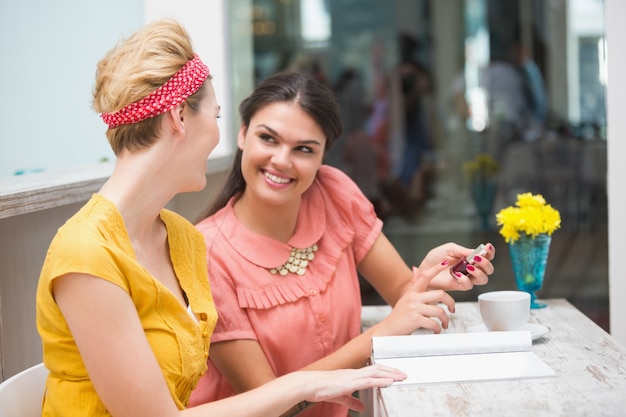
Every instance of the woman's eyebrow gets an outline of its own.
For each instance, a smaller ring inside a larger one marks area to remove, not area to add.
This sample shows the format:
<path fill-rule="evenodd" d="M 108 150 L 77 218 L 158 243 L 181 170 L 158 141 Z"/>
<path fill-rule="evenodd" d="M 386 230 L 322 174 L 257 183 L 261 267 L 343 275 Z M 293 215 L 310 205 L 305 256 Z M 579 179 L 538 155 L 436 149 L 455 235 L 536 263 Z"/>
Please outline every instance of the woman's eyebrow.
<path fill-rule="evenodd" d="M 319 140 L 313 139 L 302 139 L 304 140 L 299 140 L 296 142 L 300 145 L 315 145 L 322 146 L 321 142 Z M 265 124 L 262 123 L 258 125 L 257 124 L 256 128 L 262 128 L 268 131 L 274 136 L 281 137 L 281 135 L 275 130 L 269 126 Z"/>

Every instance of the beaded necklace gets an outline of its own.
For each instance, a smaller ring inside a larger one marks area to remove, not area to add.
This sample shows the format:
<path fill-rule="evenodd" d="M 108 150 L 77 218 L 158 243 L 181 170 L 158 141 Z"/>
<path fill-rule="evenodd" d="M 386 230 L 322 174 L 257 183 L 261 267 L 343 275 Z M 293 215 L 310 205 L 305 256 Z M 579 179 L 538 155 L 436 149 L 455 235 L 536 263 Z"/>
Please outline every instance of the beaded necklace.
<path fill-rule="evenodd" d="M 285 277 L 289 273 L 297 274 L 301 276 L 304 275 L 309 264 L 315 257 L 314 252 L 318 250 L 317 244 L 313 244 L 312 246 L 302 249 L 296 248 L 292 248 L 289 258 L 284 264 L 278 267 L 272 268 L 269 270 L 271 274 L 278 274 Z"/>

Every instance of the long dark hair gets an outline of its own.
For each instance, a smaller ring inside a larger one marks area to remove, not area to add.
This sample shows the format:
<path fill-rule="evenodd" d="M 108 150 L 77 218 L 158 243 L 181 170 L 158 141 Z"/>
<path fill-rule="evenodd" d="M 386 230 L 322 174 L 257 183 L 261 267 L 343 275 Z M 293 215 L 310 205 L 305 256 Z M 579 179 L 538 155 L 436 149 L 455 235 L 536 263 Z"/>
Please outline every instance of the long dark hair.
<path fill-rule="evenodd" d="M 254 115 L 265 106 L 278 102 L 291 102 L 298 103 L 303 111 L 315 120 L 326 136 L 325 152 L 335 143 L 342 133 L 342 125 L 334 94 L 331 90 L 308 75 L 297 72 L 279 72 L 262 81 L 248 97 L 241 102 L 239 109 L 242 125 L 247 130 Z M 207 210 L 201 217 L 200 220 L 215 213 L 225 206 L 232 196 L 244 192 L 246 185 L 241 169 L 242 152 L 239 148 L 235 153 L 234 160 L 224 186 Z"/>

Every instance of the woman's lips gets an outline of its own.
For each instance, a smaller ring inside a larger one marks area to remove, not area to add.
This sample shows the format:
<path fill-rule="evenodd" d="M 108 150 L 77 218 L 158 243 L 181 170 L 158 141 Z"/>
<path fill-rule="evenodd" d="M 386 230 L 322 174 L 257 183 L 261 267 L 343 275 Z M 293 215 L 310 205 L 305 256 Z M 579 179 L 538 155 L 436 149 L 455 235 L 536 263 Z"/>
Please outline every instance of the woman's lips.
<path fill-rule="evenodd" d="M 282 185 L 287 184 L 293 181 L 292 179 L 274 174 L 264 170 L 263 173 L 266 179 L 267 179 L 273 183 L 279 184 Z"/>

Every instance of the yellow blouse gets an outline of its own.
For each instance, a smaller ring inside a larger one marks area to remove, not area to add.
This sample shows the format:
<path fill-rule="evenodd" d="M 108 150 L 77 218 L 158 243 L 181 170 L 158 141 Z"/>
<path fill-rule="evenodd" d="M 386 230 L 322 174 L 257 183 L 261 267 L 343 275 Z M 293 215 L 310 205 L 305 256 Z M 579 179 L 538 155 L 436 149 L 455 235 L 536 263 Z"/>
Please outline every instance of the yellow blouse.
<path fill-rule="evenodd" d="M 203 237 L 187 220 L 168 210 L 163 210 L 160 215 L 167 229 L 171 261 L 182 288 L 188 297 L 191 315 L 167 288 L 147 272 L 136 260 L 122 217 L 114 205 L 99 194 L 95 194 L 88 203 L 59 229 L 50 246 L 42 270 L 37 291 L 37 325 L 43 346 L 43 360 L 50 373 L 43 402 L 43 416 L 110 416 L 95 391 L 71 333 L 51 294 L 52 282 L 56 277 L 72 272 L 90 274 L 114 283 L 126 291 L 134 302 L 147 338 L 161 367 L 171 393 L 180 410 L 186 407 L 191 393 L 201 375 L 205 372 L 210 340 L 217 318 L 207 274 L 206 253 Z"/>

